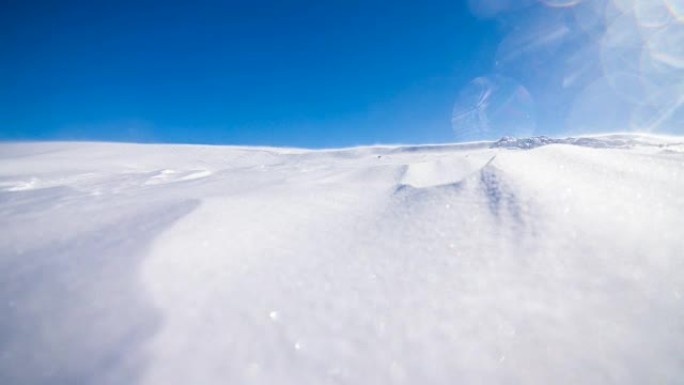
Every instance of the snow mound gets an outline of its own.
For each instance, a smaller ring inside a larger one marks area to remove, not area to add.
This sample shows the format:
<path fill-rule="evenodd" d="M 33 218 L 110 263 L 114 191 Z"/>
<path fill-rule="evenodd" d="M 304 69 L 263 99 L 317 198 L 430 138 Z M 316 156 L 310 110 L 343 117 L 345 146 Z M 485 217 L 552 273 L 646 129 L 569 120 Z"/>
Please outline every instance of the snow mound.
<path fill-rule="evenodd" d="M 381 146 L 319 151 L 274 148 L 93 143 L 0 143 L 0 384 L 82 383 L 103 384 L 300 384 L 305 383 L 510 384 L 677 384 L 684 376 L 684 252 L 684 138 L 625 134 L 562 139 L 530 138 L 435 146 Z"/>

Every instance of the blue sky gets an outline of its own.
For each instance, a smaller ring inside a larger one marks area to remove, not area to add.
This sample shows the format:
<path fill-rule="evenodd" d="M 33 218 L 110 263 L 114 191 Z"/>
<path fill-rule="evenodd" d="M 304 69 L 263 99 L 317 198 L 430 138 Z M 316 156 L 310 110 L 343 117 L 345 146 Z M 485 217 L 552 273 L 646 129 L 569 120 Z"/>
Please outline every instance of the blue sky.
<path fill-rule="evenodd" d="M 451 111 L 459 88 L 490 66 L 498 37 L 496 23 L 475 19 L 462 1 L 411 2 L 367 1 L 130 1 L 12 1 L 5 3 L 0 21 L 10 33 L 3 33 L 0 102 L 0 139 L 74 139 L 284 145 L 319 147 L 377 143 L 450 141 L 453 134 L 450 123 Z"/>
<path fill-rule="evenodd" d="M 619 13 L 610 11 L 611 0 L 488 0 L 406 1 L 343 0 L 159 1 L 4 0 L 0 16 L 3 32 L 0 36 L 0 140 L 100 140 L 331 147 L 380 143 L 428 143 L 499 137 L 503 135 L 557 134 L 567 132 L 568 122 L 581 131 L 605 131 L 628 128 L 632 123 L 667 122 L 649 111 L 672 111 L 671 105 L 635 106 L 641 100 L 657 100 L 625 86 L 625 38 L 606 48 L 602 36 Z M 627 112 L 638 108 L 649 113 L 633 117 Z M 673 73 L 661 84 L 672 84 Z"/>

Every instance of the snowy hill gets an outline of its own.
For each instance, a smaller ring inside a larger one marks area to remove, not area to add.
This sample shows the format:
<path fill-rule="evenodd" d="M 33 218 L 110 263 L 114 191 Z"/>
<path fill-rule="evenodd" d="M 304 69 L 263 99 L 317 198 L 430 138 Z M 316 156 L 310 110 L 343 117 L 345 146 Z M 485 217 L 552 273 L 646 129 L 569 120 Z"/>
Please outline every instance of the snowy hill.
<path fill-rule="evenodd" d="M 370 147 L 321 151 L 269 148 L 91 143 L 0 143 L 0 384 L 578 384 L 676 384 L 684 377 L 684 138 L 626 135 L 571 139 L 532 138 L 438 146 Z"/>

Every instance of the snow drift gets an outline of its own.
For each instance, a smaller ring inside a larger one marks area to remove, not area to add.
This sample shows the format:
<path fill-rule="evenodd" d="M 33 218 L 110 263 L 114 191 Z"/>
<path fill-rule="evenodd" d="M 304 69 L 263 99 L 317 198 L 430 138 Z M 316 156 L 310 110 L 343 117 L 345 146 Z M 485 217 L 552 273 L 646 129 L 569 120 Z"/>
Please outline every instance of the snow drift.
<path fill-rule="evenodd" d="M 577 139 L 505 138 L 498 142 L 432 146 L 372 147 L 320 151 L 268 148 L 82 143 L 0 143 L 0 383 L 7 384 L 232 384 L 381 383 L 480 384 L 675 384 L 684 376 L 684 138 L 628 135 L 614 135 Z"/>

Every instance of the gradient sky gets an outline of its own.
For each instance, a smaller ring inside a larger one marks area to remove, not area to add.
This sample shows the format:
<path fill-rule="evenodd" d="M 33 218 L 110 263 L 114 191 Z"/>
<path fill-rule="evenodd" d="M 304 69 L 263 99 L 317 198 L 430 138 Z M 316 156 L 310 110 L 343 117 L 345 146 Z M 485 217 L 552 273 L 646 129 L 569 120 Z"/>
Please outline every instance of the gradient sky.
<path fill-rule="evenodd" d="M 235 0 L 209 1 L 5 0 L 0 7 L 0 140 L 99 140 L 330 147 L 383 143 L 433 143 L 497 138 L 502 136 L 561 135 L 592 132 L 627 131 L 682 133 L 684 110 L 684 4 L 679 0 L 464 0 L 401 1 L 351 0 Z"/>
<path fill-rule="evenodd" d="M 320 147 L 378 143 L 439 142 L 454 140 L 450 121 L 454 101 L 460 88 L 472 78 L 490 69 L 499 36 L 495 22 L 475 19 L 464 1 L 314 1 L 303 0 L 195 1 L 136 1 L 4 0 L 0 14 L 2 57 L 0 97 L 0 139 L 65 139 L 277 145 Z"/>

